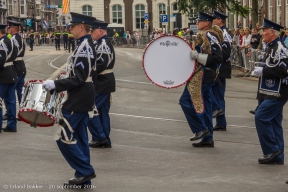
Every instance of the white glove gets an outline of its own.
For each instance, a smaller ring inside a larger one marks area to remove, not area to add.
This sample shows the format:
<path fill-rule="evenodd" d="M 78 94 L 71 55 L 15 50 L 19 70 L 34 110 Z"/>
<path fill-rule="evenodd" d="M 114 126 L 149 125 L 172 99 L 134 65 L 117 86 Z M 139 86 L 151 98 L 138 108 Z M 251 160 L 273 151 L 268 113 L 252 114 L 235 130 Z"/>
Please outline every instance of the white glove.
<path fill-rule="evenodd" d="M 190 55 L 192 59 L 197 60 L 199 53 L 197 51 L 191 50 Z"/>
<path fill-rule="evenodd" d="M 251 75 L 258 76 L 262 76 L 263 72 L 263 67 L 255 67 L 254 70 Z"/>
<path fill-rule="evenodd" d="M 42 86 L 46 91 L 50 91 L 54 89 L 55 89 L 55 84 L 53 80 L 47 80 L 43 82 Z"/>

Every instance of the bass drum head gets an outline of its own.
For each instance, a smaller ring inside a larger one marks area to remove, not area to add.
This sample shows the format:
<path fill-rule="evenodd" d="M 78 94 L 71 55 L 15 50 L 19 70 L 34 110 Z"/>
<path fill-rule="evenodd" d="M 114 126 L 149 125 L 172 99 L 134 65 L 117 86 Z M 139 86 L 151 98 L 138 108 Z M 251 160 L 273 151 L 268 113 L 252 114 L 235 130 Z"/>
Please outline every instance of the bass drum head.
<path fill-rule="evenodd" d="M 158 38 L 153 41 L 147 46 L 143 55 L 143 60 L 142 64 L 146 75 L 150 81 L 158 86 L 165 88 L 176 88 L 186 83 L 192 76 L 194 72 L 196 65 L 195 60 L 191 59 L 190 54 L 191 50 L 191 46 L 182 39 L 178 37 L 174 36 L 164 36 Z"/>
<path fill-rule="evenodd" d="M 26 108 L 22 108 L 24 109 L 20 109 L 18 113 L 18 117 L 23 121 L 28 124 L 29 124 L 33 127 L 38 127 L 36 126 L 42 127 L 46 127 L 53 126 L 56 120 L 50 113 L 46 112 L 41 112 L 34 110 L 36 109 Z"/>

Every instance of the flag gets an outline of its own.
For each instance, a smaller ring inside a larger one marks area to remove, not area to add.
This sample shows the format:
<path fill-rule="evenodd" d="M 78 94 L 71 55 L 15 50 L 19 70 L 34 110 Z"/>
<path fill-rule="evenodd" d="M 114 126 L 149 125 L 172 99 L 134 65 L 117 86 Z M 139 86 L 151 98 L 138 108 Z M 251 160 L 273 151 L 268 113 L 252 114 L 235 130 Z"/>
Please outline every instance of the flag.
<path fill-rule="evenodd" d="M 69 0 L 62 0 L 62 14 L 68 14 L 69 12 Z"/>
<path fill-rule="evenodd" d="M 45 20 L 43 20 L 43 28 L 47 28 L 48 26 L 47 21 Z"/>

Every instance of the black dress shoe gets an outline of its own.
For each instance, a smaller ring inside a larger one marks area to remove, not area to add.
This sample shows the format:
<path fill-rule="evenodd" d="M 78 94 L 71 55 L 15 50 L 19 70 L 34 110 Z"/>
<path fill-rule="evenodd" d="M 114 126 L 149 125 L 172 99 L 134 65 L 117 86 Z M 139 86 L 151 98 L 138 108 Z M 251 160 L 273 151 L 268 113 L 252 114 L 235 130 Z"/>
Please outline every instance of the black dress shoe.
<path fill-rule="evenodd" d="M 259 164 L 272 164 L 270 163 L 275 164 L 271 162 L 276 162 L 272 160 L 275 159 L 273 158 L 281 153 L 281 151 L 279 150 L 275 152 L 267 155 L 264 155 L 258 159 Z"/>
<path fill-rule="evenodd" d="M 96 174 L 94 173 L 91 174 L 85 177 L 75 177 L 70 179 L 69 182 L 70 185 L 78 185 L 83 183 L 87 181 L 96 177 Z"/>
<path fill-rule="evenodd" d="M 226 131 L 226 126 L 214 126 L 213 131 Z"/>
<path fill-rule="evenodd" d="M 107 142 L 108 141 L 105 137 L 105 139 L 98 141 L 92 141 L 94 140 L 90 141 L 89 142 L 89 146 L 93 148 L 94 147 L 96 147 Z"/>
<path fill-rule="evenodd" d="M 95 147 L 92 147 L 92 148 L 112 148 L 112 145 L 111 144 L 101 144 Z M 91 147 L 91 146 L 90 146 Z"/>
<path fill-rule="evenodd" d="M 250 110 L 249 112 L 254 115 L 255 115 L 255 110 Z"/>
<path fill-rule="evenodd" d="M 195 134 L 195 136 L 190 138 L 190 141 L 192 141 L 200 139 L 210 134 L 210 132 L 208 128 L 206 128 L 206 129 Z"/>
<path fill-rule="evenodd" d="M 192 146 L 197 147 L 214 147 L 214 141 L 213 140 L 211 141 L 201 141 L 198 143 L 193 143 Z"/>
<path fill-rule="evenodd" d="M 23 121 L 21 119 L 17 117 L 16 120 L 19 121 Z"/>
<path fill-rule="evenodd" d="M 4 128 L 2 128 L 2 131 L 7 132 L 17 132 L 17 130 L 10 129 Z"/>
<path fill-rule="evenodd" d="M 214 119 L 215 118 L 218 116 L 224 115 L 224 111 L 221 109 L 213 111 L 212 115 Z"/>
<path fill-rule="evenodd" d="M 2 118 L 3 121 L 8 120 L 8 117 L 5 115 L 3 115 Z"/>

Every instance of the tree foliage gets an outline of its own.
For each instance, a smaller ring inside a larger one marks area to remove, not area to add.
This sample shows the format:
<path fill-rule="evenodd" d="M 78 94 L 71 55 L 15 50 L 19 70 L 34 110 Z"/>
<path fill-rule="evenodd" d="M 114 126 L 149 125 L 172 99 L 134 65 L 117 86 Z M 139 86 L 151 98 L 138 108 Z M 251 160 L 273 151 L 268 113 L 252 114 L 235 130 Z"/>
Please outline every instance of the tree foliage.
<path fill-rule="evenodd" d="M 185 13 L 189 13 L 191 8 L 194 8 L 196 12 L 201 11 L 212 14 L 214 9 L 215 10 L 219 10 L 223 11 L 223 9 L 227 8 L 230 12 L 234 13 L 240 16 L 246 17 L 249 13 L 251 9 L 247 6 L 241 6 L 241 3 L 236 0 L 177 0 L 177 3 L 179 12 Z"/>

